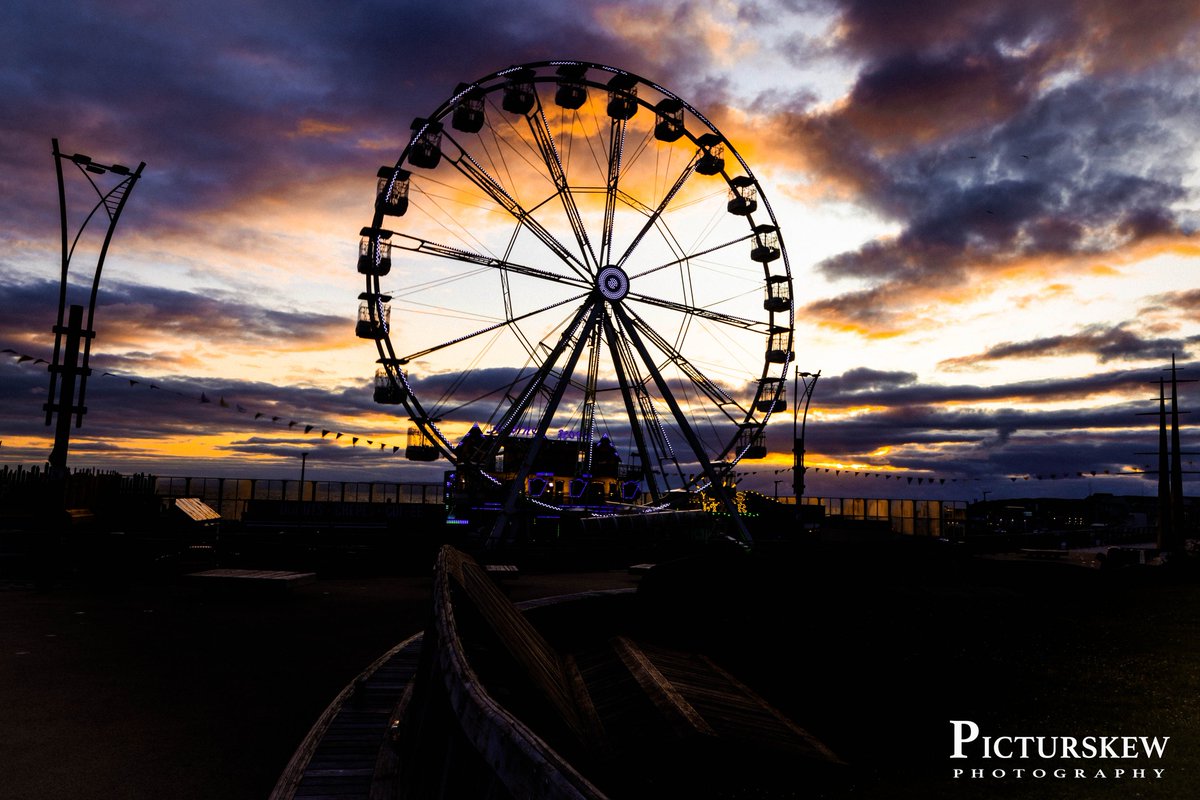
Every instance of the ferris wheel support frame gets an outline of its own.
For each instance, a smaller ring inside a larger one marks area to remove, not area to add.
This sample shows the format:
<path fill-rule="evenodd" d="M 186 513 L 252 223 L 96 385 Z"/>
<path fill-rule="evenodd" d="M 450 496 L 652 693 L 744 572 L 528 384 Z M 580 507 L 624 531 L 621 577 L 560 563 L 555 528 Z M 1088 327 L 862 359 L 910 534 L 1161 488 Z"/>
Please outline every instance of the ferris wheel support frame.
<path fill-rule="evenodd" d="M 613 312 L 621 322 L 634 346 L 642 357 L 656 384 L 659 388 L 685 438 L 697 457 L 703 471 L 710 483 L 710 487 L 730 517 L 740 538 L 747 544 L 752 544 L 753 540 L 734 504 L 730 500 L 724 480 L 715 471 L 685 414 L 667 385 L 640 336 L 619 304 L 613 304 Z"/>

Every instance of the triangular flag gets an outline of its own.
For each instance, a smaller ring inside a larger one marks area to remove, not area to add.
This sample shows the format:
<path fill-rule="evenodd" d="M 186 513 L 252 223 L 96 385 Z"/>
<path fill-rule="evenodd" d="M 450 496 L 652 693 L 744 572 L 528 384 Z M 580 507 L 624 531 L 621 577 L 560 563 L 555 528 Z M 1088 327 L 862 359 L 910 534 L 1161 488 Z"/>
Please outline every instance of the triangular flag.
<path fill-rule="evenodd" d="M 238 412 L 243 413 L 247 412 L 245 408 L 239 404 L 236 407 Z"/>
<path fill-rule="evenodd" d="M 335 439 L 340 439 L 344 434 L 340 432 L 338 432 L 335 437 Z"/>
<path fill-rule="evenodd" d="M 310 432 L 315 427 L 312 425 L 306 425 L 304 431 L 306 434 Z"/>
<path fill-rule="evenodd" d="M 392 451 L 394 455 L 399 449 L 399 446 L 393 446 Z"/>
<path fill-rule="evenodd" d="M 321 435 L 323 439 L 327 435 L 331 432 L 327 429 L 323 429 Z"/>
<path fill-rule="evenodd" d="M 209 400 L 204 392 L 203 391 L 200 399 L 200 403 L 204 404 L 212 402 Z"/>
<path fill-rule="evenodd" d="M 257 412 L 254 417 L 256 420 L 264 416 L 262 412 Z"/>
<path fill-rule="evenodd" d="M 293 427 L 298 424 L 297 421 L 293 420 L 291 421 L 290 421 L 288 426 L 289 428 Z"/>
<path fill-rule="evenodd" d="M 355 436 L 356 437 L 352 437 L 352 446 L 355 446 L 359 440 L 359 437 Z"/>

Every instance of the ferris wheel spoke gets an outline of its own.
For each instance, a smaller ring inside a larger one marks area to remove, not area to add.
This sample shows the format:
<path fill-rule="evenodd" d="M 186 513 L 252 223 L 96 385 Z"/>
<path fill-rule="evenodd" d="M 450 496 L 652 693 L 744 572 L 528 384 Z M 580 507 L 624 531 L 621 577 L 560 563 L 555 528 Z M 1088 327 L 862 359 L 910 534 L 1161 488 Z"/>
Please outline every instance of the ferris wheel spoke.
<path fill-rule="evenodd" d="M 588 296 L 585 293 L 527 312 L 453 339 L 398 358 L 398 363 L 402 365 L 452 346 L 469 341 L 477 337 L 517 323 L 543 313 L 583 299 Z M 527 341 L 522 334 L 522 340 Z"/>
<path fill-rule="evenodd" d="M 619 334 L 618 328 L 613 340 L 615 356 L 620 362 L 625 373 L 632 396 L 637 401 L 638 409 L 649 433 L 656 453 L 660 454 L 660 460 L 670 460 L 676 463 L 677 471 L 682 472 L 678 464 L 672 443 L 655 408 L 653 401 L 646 388 L 649 379 L 642 376 L 638 363 L 627 338 Z"/>
<path fill-rule="evenodd" d="M 402 233 L 392 234 L 413 244 L 400 243 L 393 239 L 393 248 L 406 250 L 462 262 L 486 266 L 509 272 L 551 281 L 581 288 L 590 288 L 594 283 L 592 279 L 565 275 L 531 267 L 514 262 L 450 246 Z"/>
<path fill-rule="evenodd" d="M 635 236 L 622 255 L 615 264 L 622 267 L 647 233 L 658 224 L 662 216 L 674 198 L 694 172 L 699 158 L 698 152 L 685 167 L 671 188 L 665 195 L 656 208 L 649 211 L 648 219 L 641 229 Z"/>
<path fill-rule="evenodd" d="M 458 151 L 458 157 L 447 156 L 447 160 L 469 181 L 483 192 L 513 217 L 519 225 L 527 229 L 579 277 L 586 278 L 589 272 L 586 265 L 582 262 L 509 193 L 462 145 L 451 137 L 447 136 Z"/>
<path fill-rule="evenodd" d="M 581 253 L 591 266 L 593 271 L 599 268 L 595 253 L 571 189 L 568 183 L 565 169 L 556 143 L 547 123 L 544 110 L 539 100 L 536 107 L 536 113 L 529 114 L 526 118 L 542 159 L 553 182 L 575 236 Z"/>
<path fill-rule="evenodd" d="M 554 364 L 567 346 L 570 339 L 575 339 L 558 380 L 552 390 L 533 437 L 512 482 L 502 513 L 493 528 L 491 536 L 493 541 L 503 537 L 507 524 L 507 517 L 515 512 L 518 500 L 523 491 L 526 480 L 532 469 L 548 430 L 576 367 L 585 341 L 591 339 L 591 333 L 603 311 L 603 304 L 597 303 L 582 307 L 581 314 L 587 313 L 587 318 L 577 336 L 572 337 L 569 333 L 564 333 L 547 364 L 539 373 L 543 385 Z M 526 387 L 525 397 L 530 396 L 531 387 Z"/>
<path fill-rule="evenodd" d="M 705 308 L 637 293 L 630 292 L 625 296 L 625 300 L 634 300 L 658 307 L 676 311 L 682 314 L 707 319 L 742 329 L 762 333 L 768 333 L 771 327 L 765 322 L 743 318 Z"/>
<path fill-rule="evenodd" d="M 585 302 L 580 307 L 547 356 L 545 360 L 526 386 L 520 396 L 504 415 L 496 428 L 497 434 L 501 437 L 509 435 L 534 398 L 540 391 L 552 372 L 556 363 L 570 344 L 583 320 L 593 311 L 595 303 Z"/>
<path fill-rule="evenodd" d="M 707 454 L 706 450 L 655 363 L 653 358 L 638 332 L 637 328 L 620 304 L 614 304 L 613 309 L 634 348 L 647 368 L 661 396 L 668 406 L 681 432 L 710 482 L 713 492 L 717 494 L 724 508 L 736 525 L 742 537 L 746 542 L 750 542 L 751 538 L 726 493 Z"/>
<path fill-rule="evenodd" d="M 628 276 L 632 280 L 666 269 L 677 266 L 684 263 L 738 244 L 744 243 L 753 239 L 755 234 L 751 233 L 745 236 L 732 239 L 702 250 L 697 251 L 676 259 Z"/>
<path fill-rule="evenodd" d="M 613 118 L 610 124 L 609 151 L 607 170 L 605 210 L 602 233 L 601 254 L 601 264 L 608 264 L 611 255 L 614 221 L 621 167 L 621 158 L 623 153 L 626 128 L 626 121 Z"/>
<path fill-rule="evenodd" d="M 720 386 L 706 375 L 672 345 L 655 329 L 630 309 L 625 309 L 632 324 L 657 348 L 733 422 L 739 423 L 747 417 L 749 412 L 744 408 Z M 730 408 L 736 409 L 741 415 L 730 414 Z"/>

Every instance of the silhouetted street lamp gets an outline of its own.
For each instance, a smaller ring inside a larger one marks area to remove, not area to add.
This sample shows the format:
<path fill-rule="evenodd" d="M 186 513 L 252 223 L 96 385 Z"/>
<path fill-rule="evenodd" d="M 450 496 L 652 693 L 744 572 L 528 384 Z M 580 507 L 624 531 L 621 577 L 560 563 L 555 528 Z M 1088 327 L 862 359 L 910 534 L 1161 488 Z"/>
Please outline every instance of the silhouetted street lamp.
<path fill-rule="evenodd" d="M 50 381 L 45 424 L 50 426 L 57 412 L 55 442 L 48 461 L 51 474 L 65 476 L 71 417 L 75 416 L 75 427 L 81 427 L 83 416 L 86 412 L 85 393 L 91 341 L 96 334 L 92 328 L 99 282 L 108 248 L 119 217 L 131 192 L 145 165 L 143 161 L 134 171 L 121 164 L 102 165 L 82 154 L 67 155 L 59 151 L 58 139 L 52 139 L 58 184 L 62 248 L 60 288 L 53 359 L 49 367 Z M 109 220 L 93 273 L 85 324 L 82 305 L 74 304 L 67 308 L 68 273 L 75 250 L 85 229 L 101 208 Z M 98 200 L 70 239 L 67 217 L 67 205 L 63 169 L 63 162 L 74 163 L 97 194 Z M 108 173 L 122 178 L 111 188 L 103 192 L 92 177 Z"/>
<path fill-rule="evenodd" d="M 794 441 L 793 488 L 798 514 L 805 487 L 805 427 L 812 395 L 817 381 L 821 373 L 802 372 L 797 368 L 794 377 L 793 433 Z M 803 394 L 799 392 L 800 381 L 803 381 L 804 389 Z M 803 411 L 801 415 L 800 408 L 803 397 Z"/>

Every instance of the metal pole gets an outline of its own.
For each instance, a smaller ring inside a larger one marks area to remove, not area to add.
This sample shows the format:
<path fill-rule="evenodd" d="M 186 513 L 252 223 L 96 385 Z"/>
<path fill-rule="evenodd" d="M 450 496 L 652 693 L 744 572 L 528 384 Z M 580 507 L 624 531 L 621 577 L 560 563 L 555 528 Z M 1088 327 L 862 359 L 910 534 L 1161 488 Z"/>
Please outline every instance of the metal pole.
<path fill-rule="evenodd" d="M 66 335 L 65 347 L 62 353 L 62 363 L 51 365 L 52 387 L 56 376 L 61 372 L 62 378 L 57 401 L 52 397 L 45 407 L 49 417 L 57 413 L 54 445 L 49 458 L 50 471 L 56 478 L 65 476 L 72 415 L 76 411 L 75 404 L 76 377 L 82 373 L 79 367 L 80 344 L 83 334 L 82 328 L 83 308 L 79 305 L 71 305 L 69 311 L 69 319 L 66 327 L 55 326 L 56 339 Z M 77 414 L 82 415 L 85 409 L 80 407 Z"/>
<path fill-rule="evenodd" d="M 800 471 L 801 457 L 800 453 L 801 443 L 798 434 L 798 419 L 800 402 L 799 383 L 800 370 L 798 366 L 794 365 L 793 392 L 793 491 L 797 517 L 800 513 L 801 499 L 803 495 L 803 481 Z"/>
<path fill-rule="evenodd" d="M 58 365 L 63 335 L 57 330 L 63 326 L 66 307 L 66 292 L 70 250 L 68 242 L 68 229 L 66 211 L 65 187 L 59 148 L 56 137 L 52 142 L 52 151 L 55 161 L 60 209 L 61 251 L 61 270 L 58 308 L 56 320 L 56 332 L 53 356 L 48 400 L 48 405 L 54 403 L 57 379 L 57 370 L 52 367 Z M 45 424 L 51 425 L 53 410 L 47 406 Z"/>
<path fill-rule="evenodd" d="M 1171 476 L 1170 485 L 1171 505 L 1170 550 L 1173 552 L 1181 549 L 1184 535 L 1182 465 L 1182 457 L 1179 424 L 1178 386 L 1174 353 L 1173 353 L 1171 371 Z"/>
<path fill-rule="evenodd" d="M 793 488 L 798 508 L 801 503 L 805 488 L 805 433 L 807 417 L 813 392 L 821 372 L 813 373 L 801 373 L 797 368 L 794 378 L 794 389 L 793 393 L 795 400 L 793 412 L 794 461 L 793 468 Z M 797 419 L 801 398 L 799 387 L 801 379 L 806 377 L 812 380 L 804 382 L 803 405 L 803 411 L 799 421 L 799 432 L 797 436 Z"/>
<path fill-rule="evenodd" d="M 1172 510 L 1166 406 L 1165 397 L 1165 381 L 1160 377 L 1159 438 L 1158 461 L 1158 515 L 1157 546 L 1162 551 L 1170 551 L 1173 545 L 1172 526 Z"/>

